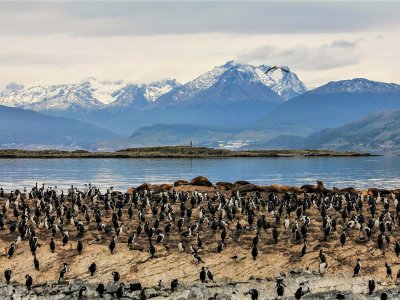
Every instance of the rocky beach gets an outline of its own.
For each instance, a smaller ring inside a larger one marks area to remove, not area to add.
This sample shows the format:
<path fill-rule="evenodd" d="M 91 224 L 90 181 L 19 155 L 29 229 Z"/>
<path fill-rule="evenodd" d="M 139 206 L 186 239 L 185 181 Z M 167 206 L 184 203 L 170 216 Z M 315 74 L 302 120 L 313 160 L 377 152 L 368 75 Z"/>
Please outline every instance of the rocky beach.
<path fill-rule="evenodd" d="M 397 214 L 399 190 L 383 190 L 379 189 L 359 190 L 352 188 L 326 189 L 322 183 L 299 187 L 272 185 L 258 186 L 244 181 L 211 183 L 207 178 L 201 176 L 189 181 L 179 180 L 172 184 L 146 184 L 123 191 L 108 190 L 104 195 L 93 187 L 80 191 L 76 189 L 65 191 L 63 197 L 46 187 L 36 187 L 26 192 L 5 192 L 0 197 L 3 225 L 0 232 L 1 257 L 0 272 L 0 299 L 99 299 L 98 283 L 105 285 L 104 300 L 117 298 L 117 289 L 124 283 L 123 299 L 253 299 L 249 292 L 256 288 L 260 299 L 277 299 L 277 278 L 284 281 L 284 296 L 280 299 L 294 299 L 299 286 L 304 286 L 302 299 L 379 299 L 384 291 L 390 299 L 400 299 L 397 275 L 400 265 L 394 245 L 400 238 Z M 213 280 L 207 279 L 203 282 L 198 277 L 203 266 L 213 273 Z M 353 277 L 353 271 L 358 259 L 362 260 L 362 268 L 358 276 Z M 366 230 L 370 219 L 378 223 L 368 238 Z M 11 284 L 6 285 L 3 273 L 7 270 L 12 270 Z M 372 278 L 377 283 L 374 291 L 368 296 L 368 282 Z M 28 273 L 34 281 L 30 290 L 25 287 L 25 277 Z M 321 249 L 327 263 L 326 271 L 321 273 Z M 64 278 L 58 280 L 63 263 L 69 264 Z M 108 246 L 114 235 L 117 243 L 112 254 Z M 143 231 L 135 236 L 134 242 L 128 245 L 130 237 L 144 225 Z M 98 268 L 92 277 L 88 269 L 94 261 Z M 380 233 L 385 239 L 383 249 L 376 243 Z M 51 252 L 49 246 L 51 237 L 55 238 L 55 252 Z M 111 274 L 117 270 L 121 278 L 115 283 Z M 8 259 L 11 243 L 16 243 L 14 254 Z M 35 269 L 33 252 L 40 263 L 39 270 Z M 297 233 L 304 224 L 307 230 L 298 238 Z M 80 255 L 77 250 L 78 240 L 84 244 Z M 252 256 L 256 236 L 258 255 Z M 101 222 L 95 222 L 96 209 L 100 212 Z M 171 281 L 178 279 L 178 287 L 171 289 Z M 69 232 L 69 241 L 63 245 L 65 232 Z M 392 277 L 388 275 L 385 263 L 391 266 Z M 35 252 L 31 246 L 32 235 L 36 240 Z M 155 231 L 152 235 L 147 233 L 146 224 Z M 193 250 L 201 257 L 201 262 L 194 259 Z M 342 246 L 340 238 L 345 231 L 346 241 Z M 149 253 L 149 245 L 155 246 L 154 254 Z M 99 224 L 111 227 L 109 231 L 104 230 Z M 162 242 L 155 242 L 161 233 L 163 237 Z M 85 227 L 82 232 L 78 230 L 78 223 Z M 181 241 L 184 247 L 182 252 L 177 244 Z M 371 216 L 371 207 L 375 207 L 374 217 Z M 301 254 L 306 241 L 307 251 Z M 328 235 L 325 230 L 327 226 L 331 226 Z M 249 221 L 249 215 L 253 215 L 255 220 Z M 384 227 L 380 229 L 379 216 Z M 273 232 L 278 231 L 276 242 Z M 168 223 L 172 228 L 167 234 Z M 203 243 L 199 246 L 199 236 Z M 19 229 L 26 226 L 27 230 Z"/>

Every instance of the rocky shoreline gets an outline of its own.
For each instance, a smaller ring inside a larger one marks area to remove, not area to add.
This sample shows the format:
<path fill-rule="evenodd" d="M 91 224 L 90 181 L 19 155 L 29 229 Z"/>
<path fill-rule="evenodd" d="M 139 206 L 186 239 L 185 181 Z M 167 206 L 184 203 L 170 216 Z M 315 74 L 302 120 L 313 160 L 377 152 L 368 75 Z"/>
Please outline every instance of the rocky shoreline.
<path fill-rule="evenodd" d="M 63 227 L 71 232 L 69 244 L 63 245 L 59 233 L 56 234 L 56 252 L 51 254 L 48 247 L 50 231 L 36 224 L 35 229 L 38 240 L 36 255 L 40 262 L 40 272 L 34 269 L 27 238 L 20 242 L 12 259 L 7 258 L 8 245 L 15 240 L 15 234 L 5 226 L 1 232 L 0 277 L 0 299 L 52 299 L 56 300 L 71 299 L 98 299 L 97 287 L 100 282 L 105 285 L 104 299 L 114 299 L 119 284 L 113 284 L 111 273 L 118 270 L 125 285 L 124 299 L 252 299 L 247 293 L 252 289 L 257 289 L 260 299 L 276 299 L 276 281 L 278 277 L 284 279 L 285 291 L 283 299 L 295 299 L 294 295 L 300 284 L 305 283 L 309 290 L 301 299 L 380 299 L 381 292 L 386 292 L 390 299 L 400 299 L 398 286 L 399 280 L 395 275 L 400 264 L 391 244 L 383 254 L 376 246 L 375 237 L 367 240 L 360 230 L 346 229 L 350 215 L 343 219 L 337 211 L 331 211 L 329 215 L 337 220 L 337 228 L 326 239 L 321 231 L 323 219 L 315 203 L 306 210 L 311 221 L 307 235 L 308 251 L 302 256 L 303 241 L 295 241 L 291 228 L 283 228 L 284 220 L 274 221 L 274 213 L 268 212 L 266 203 L 254 207 L 260 217 L 279 226 L 280 234 L 277 244 L 271 237 L 271 226 L 265 229 L 248 226 L 243 227 L 238 235 L 235 219 L 227 222 L 228 237 L 224 251 L 215 251 L 219 243 L 220 229 L 214 233 L 204 224 L 200 230 L 204 245 L 197 250 L 203 261 L 200 265 L 194 261 L 188 245 L 195 245 L 195 235 L 182 238 L 182 231 L 177 229 L 165 238 L 164 242 L 156 244 L 156 256 L 149 256 L 147 236 L 143 236 L 131 247 L 127 246 L 128 237 L 138 223 L 127 216 L 126 207 L 118 220 L 125 225 L 122 235 L 117 239 L 116 252 L 110 254 L 108 244 L 113 233 L 103 233 L 93 221 L 85 223 L 85 233 L 83 237 L 76 236 L 76 227 L 69 222 L 60 222 Z M 322 182 L 299 187 L 275 185 L 260 186 L 244 181 L 211 183 L 207 178 L 200 176 L 189 181 L 179 180 L 172 184 L 157 185 L 148 183 L 129 189 L 125 192 L 107 191 L 110 198 L 116 201 L 122 197 L 132 197 L 136 194 L 145 195 L 150 191 L 160 195 L 174 191 L 198 197 L 212 197 L 218 194 L 228 197 L 239 194 L 248 199 L 267 199 L 273 194 L 282 197 L 295 193 L 302 202 L 304 196 L 315 194 L 359 195 L 367 208 L 369 199 L 385 197 L 385 201 L 397 201 L 400 190 L 388 190 L 372 188 L 368 190 L 356 190 L 352 187 L 326 189 Z M 214 273 L 214 280 L 201 283 L 199 277 L 200 266 L 207 266 Z M 74 196 L 66 196 L 64 206 L 75 208 L 75 222 L 86 221 L 75 206 Z M 321 275 L 318 270 L 320 249 L 330 262 L 326 273 Z M 257 260 L 252 258 L 251 243 L 256 233 L 261 240 Z M 352 277 L 353 267 L 358 258 L 363 259 L 363 270 L 360 276 Z M 157 217 L 150 205 L 146 205 L 143 196 L 144 214 L 153 223 Z M 57 281 L 61 263 L 68 263 L 69 269 L 66 280 Z M 187 227 L 193 226 L 199 213 L 199 203 L 192 204 L 192 221 L 188 221 Z M 81 202 L 94 207 L 102 203 L 86 195 Z M 376 288 L 372 296 L 368 296 L 368 280 L 372 278 L 376 279 Z M 4 224 L 11 224 L 15 218 L 11 202 Z M 7 269 L 14 270 L 10 284 L 6 285 L 2 274 Z M 113 212 L 109 210 L 102 211 L 103 222 L 110 225 Z M 34 282 L 30 291 L 23 284 L 27 273 L 33 276 Z M 393 231 L 389 234 L 392 241 L 400 240 L 397 224 L 393 223 Z M 393 267 L 393 277 L 387 277 L 384 268 L 385 262 L 390 262 Z M 89 276 L 88 267 L 93 262 L 97 263 L 96 276 Z M 348 241 L 342 247 L 339 241 L 340 233 L 345 229 Z M 77 241 L 83 241 L 85 246 L 81 255 L 76 252 Z M 183 238 L 187 246 L 186 250 L 178 252 L 177 245 Z M 171 282 L 174 278 L 180 281 L 175 291 L 171 291 Z M 248 215 L 238 213 L 237 220 L 245 223 Z M 5 194 L 0 200 L 0 205 L 4 207 L 9 194 Z M 36 200 L 26 198 L 25 202 L 35 207 Z M 290 222 L 294 224 L 302 220 L 293 215 Z M 87 288 L 84 296 L 78 297 L 81 287 Z M 388 210 L 396 216 L 396 208 L 393 204 Z M 172 202 L 175 211 L 179 213 L 179 205 Z M 381 209 L 383 198 L 378 204 L 378 211 L 386 211 Z M 210 198 L 210 204 L 219 202 Z M 369 214 L 364 207 L 364 215 Z"/>
<path fill-rule="evenodd" d="M 195 299 L 231 300 L 240 299 L 249 299 L 248 290 L 257 289 L 260 294 L 260 298 L 269 300 L 276 299 L 276 285 L 275 278 L 251 278 L 251 280 L 240 282 L 234 282 L 227 280 L 222 280 L 218 282 L 196 283 L 190 285 L 182 284 L 174 291 L 169 288 L 157 286 L 144 288 L 143 290 L 130 290 L 129 283 L 122 299 L 151 299 L 155 300 L 164 299 L 190 300 Z M 301 270 L 294 270 L 288 275 L 281 273 L 279 277 L 285 279 L 286 295 L 281 299 L 294 300 L 294 293 L 301 282 L 313 287 L 301 298 L 306 300 L 353 299 L 359 300 L 366 299 L 380 299 L 381 292 L 386 292 L 389 299 L 400 299 L 400 288 L 387 286 L 384 282 L 378 282 L 378 289 L 372 296 L 365 292 L 367 288 L 365 283 L 368 278 L 360 277 L 352 279 L 346 279 L 342 277 L 327 276 L 323 278 L 318 274 L 299 269 Z M 97 284 L 86 282 L 79 279 L 75 279 L 71 281 L 59 282 L 55 281 L 33 286 L 31 290 L 27 290 L 25 286 L 13 284 L 8 285 L 0 284 L 0 299 L 52 300 L 85 299 L 100 299 L 96 290 Z M 101 298 L 107 300 L 115 299 L 118 285 L 108 282 L 105 286 L 107 291 Z M 83 285 L 87 288 L 85 296 L 80 299 L 79 290 Z M 137 285 L 137 281 L 133 285 Z"/>

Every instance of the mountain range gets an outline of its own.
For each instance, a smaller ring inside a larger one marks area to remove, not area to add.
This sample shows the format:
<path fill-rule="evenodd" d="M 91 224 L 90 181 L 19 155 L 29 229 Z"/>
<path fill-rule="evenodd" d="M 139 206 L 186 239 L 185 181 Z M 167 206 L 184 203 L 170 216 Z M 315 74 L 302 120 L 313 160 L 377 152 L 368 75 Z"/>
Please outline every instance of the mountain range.
<path fill-rule="evenodd" d="M 377 118 L 388 118 L 397 115 L 391 110 L 400 110 L 400 85 L 372 81 L 362 78 L 331 82 L 309 91 L 302 81 L 286 66 L 268 73 L 269 65 L 253 65 L 230 61 L 216 67 L 183 85 L 172 78 L 144 84 L 127 83 L 121 80 L 108 81 L 91 78 L 75 84 L 28 87 L 13 83 L 0 92 L 0 104 L 22 111 L 39 114 L 43 118 L 50 115 L 58 125 L 68 121 L 78 127 L 87 127 L 94 132 L 90 137 L 80 139 L 74 134 L 74 142 L 65 144 L 95 149 L 110 150 L 134 146 L 185 144 L 191 141 L 198 145 L 227 148 L 286 148 L 305 147 L 312 148 L 357 149 L 351 142 L 338 143 L 338 134 L 346 140 L 345 133 L 366 136 L 363 131 L 357 131 L 353 122 L 362 122 L 367 129 L 375 126 Z M 48 133 L 41 143 L 54 145 L 59 139 Z M 15 133 L 14 141 L 19 134 L 17 129 L 12 129 L 12 123 L 3 127 Z M 393 131 L 392 123 L 385 123 L 380 127 Z M 13 140 L 4 136 L 0 145 Z M 396 146 L 391 147 L 396 150 L 397 138 L 389 141 Z M 385 151 L 385 147 L 378 147 L 379 151 Z M 377 143 L 389 142 L 377 139 Z M 384 112 L 381 116 L 376 112 Z"/>
<path fill-rule="evenodd" d="M 90 124 L 71 119 L 46 115 L 31 110 L 27 110 L 0 105 L 0 148 L 30 148 L 35 149 L 39 148 L 66 149 L 76 149 L 85 148 L 90 149 L 92 144 L 107 139 L 113 139 L 118 137 L 117 135 L 108 130 L 99 128 Z"/>

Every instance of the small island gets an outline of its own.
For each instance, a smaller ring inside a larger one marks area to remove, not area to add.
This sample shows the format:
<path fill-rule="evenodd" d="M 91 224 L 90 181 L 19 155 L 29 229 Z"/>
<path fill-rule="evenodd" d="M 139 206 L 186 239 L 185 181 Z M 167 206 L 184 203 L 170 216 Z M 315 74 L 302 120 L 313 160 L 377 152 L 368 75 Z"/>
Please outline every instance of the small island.
<path fill-rule="evenodd" d="M 252 150 L 238 151 L 222 149 L 218 149 L 203 147 L 177 146 L 161 146 L 159 147 L 152 147 L 132 148 L 124 149 L 113 152 L 94 152 L 83 150 L 68 151 L 58 150 L 34 150 L 4 149 L 0 150 L 0 158 L 6 159 L 19 158 L 224 158 L 247 157 L 337 157 L 346 157 L 373 156 L 373 154 L 348 151 L 341 152 L 325 150 L 311 150 L 307 149 L 301 150 Z"/>

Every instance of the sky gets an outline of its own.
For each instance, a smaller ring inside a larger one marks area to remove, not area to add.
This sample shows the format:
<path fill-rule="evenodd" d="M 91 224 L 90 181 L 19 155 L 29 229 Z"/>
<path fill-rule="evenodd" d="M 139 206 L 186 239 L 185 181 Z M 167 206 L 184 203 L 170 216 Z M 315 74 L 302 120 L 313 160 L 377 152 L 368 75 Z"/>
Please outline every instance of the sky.
<path fill-rule="evenodd" d="M 317 2 L 263 1 L 251 2 L 232 1 L 213 2 L 203 1 L 158 1 L 137 2 L 99 1 L 51 1 L 47 2 L 27 1 L 0 1 L 0 89 L 10 82 L 14 82 L 29 86 L 79 82 L 89 77 L 94 77 L 105 80 L 122 80 L 133 83 L 145 83 L 166 78 L 176 78 L 179 82 L 184 83 L 229 60 L 252 64 L 282 65 L 289 66 L 308 87 L 316 87 L 330 81 L 362 77 L 378 81 L 400 83 L 400 61 L 399 57 L 400 41 L 400 2 L 343 2 L 321 1 Z"/>

